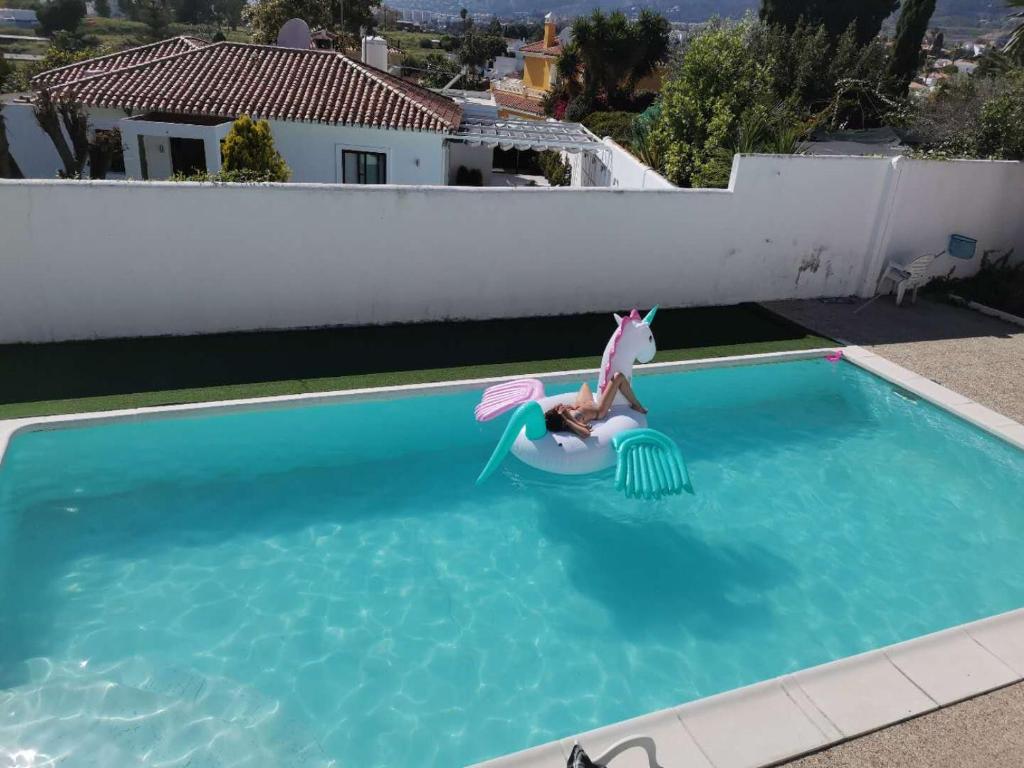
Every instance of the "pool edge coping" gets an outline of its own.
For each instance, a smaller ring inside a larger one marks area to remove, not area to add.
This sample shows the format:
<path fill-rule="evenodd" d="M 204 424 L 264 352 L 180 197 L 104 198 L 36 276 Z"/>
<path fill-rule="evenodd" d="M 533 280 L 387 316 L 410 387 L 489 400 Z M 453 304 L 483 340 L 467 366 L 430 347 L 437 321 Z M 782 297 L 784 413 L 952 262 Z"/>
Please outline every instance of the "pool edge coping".
<path fill-rule="evenodd" d="M 520 373 L 489 377 L 301 393 L 110 410 L 0 419 L 0 467 L 2 467 L 10 442 L 17 435 L 29 432 L 78 427 L 86 425 L 163 418 L 183 418 L 207 413 L 227 413 L 261 409 L 301 407 L 349 401 L 354 402 L 385 399 L 395 395 L 423 395 L 458 392 L 522 378 L 534 378 L 546 382 L 564 382 L 595 375 L 596 369 L 586 368 L 539 373 Z M 811 349 L 749 354 L 641 364 L 634 367 L 634 372 L 639 375 L 686 370 L 741 366 L 817 358 L 834 351 L 840 347 L 822 347 Z"/>
<path fill-rule="evenodd" d="M 575 742 L 594 756 L 625 737 L 651 735 L 658 747 L 658 764 L 672 768 L 769 768 L 1005 687 L 1024 680 L 1024 608 L 1019 608 L 727 691 L 475 764 L 472 768 L 562 768 Z"/>
<path fill-rule="evenodd" d="M 660 763 L 700 768 L 767 768 L 1024 680 L 1024 607 L 678 705 L 479 763 L 474 768 L 560 768 L 576 740 L 595 754 L 628 735 L 650 734 L 659 746 Z M 507 380 L 530 377 L 547 382 L 570 381 L 595 374 L 592 368 L 575 370 L 368 388 L 0 420 L 0 467 L 12 438 L 26 432 L 156 418 L 186 417 L 199 414 L 383 399 L 398 394 L 431 394 L 463 391 Z M 813 359 L 840 349 L 847 361 L 1023 450 L 1024 426 L 858 345 L 637 365 L 638 375 Z M 851 685 L 850 675 L 868 687 Z"/>

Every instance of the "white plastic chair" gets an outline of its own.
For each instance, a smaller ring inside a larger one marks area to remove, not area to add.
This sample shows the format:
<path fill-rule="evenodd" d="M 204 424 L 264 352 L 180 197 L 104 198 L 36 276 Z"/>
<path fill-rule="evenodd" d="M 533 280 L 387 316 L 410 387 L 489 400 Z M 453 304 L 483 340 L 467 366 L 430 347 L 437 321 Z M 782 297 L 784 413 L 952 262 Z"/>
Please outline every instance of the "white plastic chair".
<path fill-rule="evenodd" d="M 900 264 L 896 262 L 890 262 L 880 280 L 880 287 L 887 281 L 891 282 L 896 291 L 896 305 L 900 306 L 907 290 L 912 290 L 912 303 L 916 303 L 918 289 L 926 284 L 929 280 L 928 270 L 939 254 L 927 254 L 918 257 L 906 264 Z"/>

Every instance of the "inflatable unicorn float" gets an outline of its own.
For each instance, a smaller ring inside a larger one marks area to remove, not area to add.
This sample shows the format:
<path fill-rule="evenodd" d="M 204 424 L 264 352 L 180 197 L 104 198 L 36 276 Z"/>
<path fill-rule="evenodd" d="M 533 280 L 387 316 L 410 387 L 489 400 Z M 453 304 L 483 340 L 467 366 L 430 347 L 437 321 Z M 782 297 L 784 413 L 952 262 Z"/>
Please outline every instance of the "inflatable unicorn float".
<path fill-rule="evenodd" d="M 648 427 L 646 415 L 630 407 L 620 391 L 605 418 L 592 421 L 590 436 L 585 438 L 571 432 L 548 432 L 544 413 L 559 405 L 573 406 L 578 396 L 575 392 L 546 396 L 542 382 L 536 379 L 521 379 L 495 385 L 487 389 L 475 410 L 476 419 L 481 422 L 489 421 L 509 411 L 513 411 L 508 424 L 493 453 L 477 480 L 478 484 L 484 482 L 500 465 L 509 452 L 531 467 L 558 474 L 575 475 L 592 473 L 616 466 L 616 487 L 628 496 L 651 499 L 692 490 L 686 465 L 676 444 L 663 434 Z M 648 363 L 657 351 L 651 327 L 658 309 L 655 305 L 643 319 L 635 308 L 626 316 L 614 315 L 617 328 L 604 349 L 595 402 L 618 373 L 632 380 L 634 362 Z"/>

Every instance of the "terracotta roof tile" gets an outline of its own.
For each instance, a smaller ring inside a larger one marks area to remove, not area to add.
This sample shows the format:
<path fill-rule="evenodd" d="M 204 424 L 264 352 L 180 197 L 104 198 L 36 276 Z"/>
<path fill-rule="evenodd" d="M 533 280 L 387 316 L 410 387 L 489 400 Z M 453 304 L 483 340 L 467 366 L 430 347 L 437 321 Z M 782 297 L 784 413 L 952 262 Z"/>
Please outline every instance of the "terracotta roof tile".
<path fill-rule="evenodd" d="M 49 88 L 54 99 L 79 102 L 91 106 L 233 118 L 244 113 L 257 118 L 445 132 L 456 130 L 461 122 L 462 108 L 450 99 L 332 51 L 285 48 L 224 41 L 115 70 L 59 83 Z"/>
<path fill-rule="evenodd" d="M 208 45 L 207 41 L 194 37 L 180 36 L 158 42 L 129 49 L 116 53 L 98 57 L 41 72 L 32 79 L 33 86 L 39 88 L 67 82 L 88 76 L 120 69 L 189 51 Z"/>
<path fill-rule="evenodd" d="M 492 92 L 493 97 L 497 105 L 504 108 L 533 115 L 541 116 L 545 115 L 542 101 L 506 91 L 497 90 Z"/>
<path fill-rule="evenodd" d="M 520 47 L 520 52 L 527 54 L 538 54 L 557 57 L 562 53 L 562 45 L 560 40 L 556 39 L 555 44 L 549 47 L 544 45 L 544 40 L 536 41 Z"/>

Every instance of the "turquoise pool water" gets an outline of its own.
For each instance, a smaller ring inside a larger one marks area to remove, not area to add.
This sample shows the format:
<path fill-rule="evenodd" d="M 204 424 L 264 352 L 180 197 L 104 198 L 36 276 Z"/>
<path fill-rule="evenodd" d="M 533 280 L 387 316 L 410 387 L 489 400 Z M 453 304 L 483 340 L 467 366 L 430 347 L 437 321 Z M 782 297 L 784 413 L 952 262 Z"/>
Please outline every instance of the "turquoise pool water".
<path fill-rule="evenodd" d="M 758 680 L 1024 605 L 1024 571 L 1019 566 L 1024 529 L 1024 454 L 853 367 L 819 360 L 641 377 L 635 383 L 656 427 L 678 440 L 688 460 L 697 494 L 650 503 L 627 501 L 612 491 L 612 474 L 580 479 L 546 477 L 510 460 L 484 488 L 472 485 L 504 424 L 472 421 L 476 392 L 30 433 L 16 438 L 0 474 L 0 764 L 20 749 L 38 762 L 63 757 L 62 766 L 458 766 Z"/>

